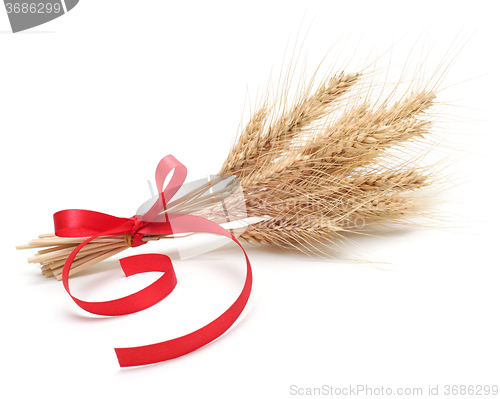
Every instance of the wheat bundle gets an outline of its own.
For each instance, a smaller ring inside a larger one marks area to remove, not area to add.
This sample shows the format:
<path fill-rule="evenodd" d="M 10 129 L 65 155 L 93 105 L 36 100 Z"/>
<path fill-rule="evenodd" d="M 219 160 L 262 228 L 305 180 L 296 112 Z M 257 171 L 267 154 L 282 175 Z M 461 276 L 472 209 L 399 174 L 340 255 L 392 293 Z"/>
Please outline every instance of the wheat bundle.
<path fill-rule="evenodd" d="M 362 232 L 367 226 L 407 222 L 422 211 L 421 189 L 433 181 L 435 169 L 420 163 L 434 143 L 429 137 L 434 117 L 432 111 L 437 92 L 437 87 L 418 81 L 400 93 L 398 82 L 386 97 L 373 95 L 373 82 L 363 83 L 363 78 L 370 74 L 340 72 L 327 75 L 319 84 L 314 85 L 314 77 L 300 87 L 292 100 L 287 99 L 288 86 L 273 96 L 268 93 L 239 135 L 218 175 L 237 177 L 244 195 L 245 216 L 257 217 L 259 221 L 248 225 L 240 237 L 250 242 L 287 250 L 295 250 L 309 254 L 331 255 L 340 251 L 345 232 Z M 60 279 L 66 257 L 85 238 L 63 238 L 47 233 L 18 249 L 45 247 L 27 261 L 40 264 L 44 275 Z M 206 197 L 200 195 L 207 187 L 199 187 L 174 203 L 168 204 L 167 212 L 197 213 L 223 224 L 228 211 L 236 216 L 239 212 L 223 201 L 227 196 L 227 188 Z M 97 239 L 80 251 L 72 266 L 71 275 L 130 247 L 130 236 L 110 236 Z M 168 238 L 154 235 L 143 237 L 144 241 Z"/>

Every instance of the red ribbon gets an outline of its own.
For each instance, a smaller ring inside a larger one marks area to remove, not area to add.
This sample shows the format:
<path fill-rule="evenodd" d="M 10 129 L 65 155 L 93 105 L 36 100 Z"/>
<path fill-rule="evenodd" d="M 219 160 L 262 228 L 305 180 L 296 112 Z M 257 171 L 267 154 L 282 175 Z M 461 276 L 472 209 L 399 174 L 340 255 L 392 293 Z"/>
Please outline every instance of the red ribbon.
<path fill-rule="evenodd" d="M 198 216 L 190 215 L 173 215 L 159 214 L 184 182 L 187 174 L 186 167 L 169 154 L 159 162 L 156 172 L 156 184 L 160 197 L 145 215 L 128 218 L 120 218 L 93 211 L 73 209 L 60 211 L 54 214 L 55 234 L 61 237 L 90 237 L 75 248 L 67 259 L 63 267 L 62 278 L 65 289 L 78 306 L 91 313 L 109 316 L 117 316 L 137 312 L 158 303 L 172 291 L 177 282 L 170 258 L 166 255 L 156 254 L 138 255 L 120 259 L 121 267 L 127 277 L 135 274 L 156 271 L 164 273 L 158 280 L 138 292 L 118 299 L 100 302 L 88 302 L 77 298 L 71 294 L 68 281 L 71 265 L 79 251 L 87 244 L 100 236 L 131 234 L 133 247 L 145 244 L 141 239 L 146 234 L 209 233 L 228 237 L 238 244 L 242 250 L 246 260 L 247 272 L 243 289 L 234 303 L 218 318 L 201 328 L 189 334 L 173 339 L 149 345 L 125 348 L 115 348 L 120 366 L 124 367 L 144 365 L 163 361 L 178 357 L 193 351 L 209 343 L 223 334 L 236 320 L 244 309 L 250 295 L 252 283 L 252 271 L 248 257 L 242 246 L 232 234 L 214 222 Z M 164 191 L 164 181 L 171 171 L 175 172 Z"/>

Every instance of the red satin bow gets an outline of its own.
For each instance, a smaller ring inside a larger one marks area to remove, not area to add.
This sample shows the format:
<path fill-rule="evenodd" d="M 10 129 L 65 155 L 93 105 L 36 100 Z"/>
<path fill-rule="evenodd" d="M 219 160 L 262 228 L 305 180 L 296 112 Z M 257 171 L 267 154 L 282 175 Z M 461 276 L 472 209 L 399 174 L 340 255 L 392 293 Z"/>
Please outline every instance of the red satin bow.
<path fill-rule="evenodd" d="M 156 184 L 160 197 L 145 215 L 128 218 L 119 218 L 98 212 L 74 209 L 61 211 L 54 214 L 55 234 L 61 237 L 90 237 L 76 247 L 66 260 L 62 274 L 62 278 L 65 289 L 78 306 L 91 313 L 109 316 L 114 316 L 132 313 L 148 308 L 166 297 L 173 289 L 177 282 L 170 258 L 166 255 L 156 254 L 138 255 L 120 259 L 122 269 L 127 277 L 134 274 L 155 271 L 164 273 L 158 280 L 138 292 L 115 300 L 99 302 L 89 302 L 78 299 L 71 294 L 68 281 L 71 265 L 79 251 L 88 243 L 101 236 L 129 234 L 133 237 L 131 246 L 138 246 L 146 243 L 140 239 L 147 234 L 208 233 L 226 236 L 238 244 L 242 250 L 246 259 L 247 271 L 244 287 L 235 302 L 219 317 L 205 326 L 185 336 L 150 345 L 125 348 L 115 348 L 120 366 L 125 367 L 149 364 L 168 360 L 191 352 L 209 343 L 224 333 L 236 320 L 244 309 L 250 295 L 252 283 L 252 273 L 248 256 L 236 238 L 218 224 L 198 216 L 190 215 L 158 215 L 165 209 L 167 204 L 184 182 L 187 174 L 186 167 L 169 154 L 161 160 L 156 171 Z M 167 187 L 163 190 L 165 179 L 173 169 L 174 173 Z"/>

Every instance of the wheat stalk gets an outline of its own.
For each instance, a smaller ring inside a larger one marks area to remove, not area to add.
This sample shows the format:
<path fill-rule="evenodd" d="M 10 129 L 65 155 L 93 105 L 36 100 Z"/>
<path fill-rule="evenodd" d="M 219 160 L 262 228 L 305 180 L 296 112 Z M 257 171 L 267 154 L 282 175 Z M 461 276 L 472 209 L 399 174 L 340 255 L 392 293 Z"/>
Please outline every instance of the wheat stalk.
<path fill-rule="evenodd" d="M 229 196 L 234 192 L 237 179 L 227 179 L 227 177 L 217 176 L 210 181 L 195 188 L 174 201 L 168 203 L 164 212 L 180 214 L 192 214 L 204 217 L 220 224 L 246 216 L 238 202 Z M 89 237 L 77 237 L 73 238 L 59 237 L 53 233 L 41 234 L 39 238 L 31 240 L 28 244 L 16 246 L 17 249 L 35 249 L 42 248 L 33 256 L 27 259 L 29 263 L 38 263 L 43 274 L 47 277 L 54 277 L 58 280 L 62 280 L 62 272 L 66 259 L 75 248 Z M 69 273 L 71 276 L 119 253 L 125 250 L 131 246 L 131 235 L 117 235 L 115 236 L 102 236 L 93 240 L 82 248 L 76 256 Z M 143 235 L 142 240 L 147 242 L 173 238 L 173 235 Z M 219 189 L 210 191 L 212 187 L 225 180 L 230 182 Z M 206 195 L 208 191 L 210 195 Z"/>

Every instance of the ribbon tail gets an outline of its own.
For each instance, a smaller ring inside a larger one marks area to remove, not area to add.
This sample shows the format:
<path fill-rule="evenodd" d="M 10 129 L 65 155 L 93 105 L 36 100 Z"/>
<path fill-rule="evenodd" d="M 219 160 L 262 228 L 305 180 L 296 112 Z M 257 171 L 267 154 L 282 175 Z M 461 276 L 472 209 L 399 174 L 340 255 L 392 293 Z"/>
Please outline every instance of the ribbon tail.
<path fill-rule="evenodd" d="M 63 268 L 62 278 L 64 287 L 75 303 L 83 309 L 91 313 L 106 316 L 118 316 L 137 312 L 149 308 L 163 299 L 175 288 L 177 281 L 171 260 L 168 256 L 159 254 L 141 254 L 120 259 L 120 264 L 124 272 L 126 277 L 136 274 L 155 271 L 163 272 L 162 276 L 150 285 L 139 291 L 127 296 L 113 300 L 98 302 L 84 301 L 72 295 L 69 284 L 69 274 L 73 260 L 81 249 L 88 243 L 99 236 L 95 236 L 86 240 L 76 247 L 67 259 Z M 112 231 L 103 233 L 104 236 Z"/>
<path fill-rule="evenodd" d="M 181 233 L 189 231 L 194 231 L 222 235 L 232 239 L 240 247 L 244 254 L 246 262 L 246 276 L 243 288 L 237 299 L 225 312 L 212 322 L 193 332 L 183 336 L 162 342 L 143 346 L 123 348 L 114 348 L 121 367 L 131 367 L 161 362 L 185 355 L 206 345 L 219 337 L 227 331 L 239 317 L 248 302 L 252 286 L 252 271 L 249 258 L 238 240 L 227 231 L 215 223 L 203 218 L 191 215 L 173 215 L 170 219 L 173 233 Z"/>
<path fill-rule="evenodd" d="M 244 287 L 236 301 L 223 314 L 213 321 L 205 326 L 189 334 L 173 339 L 158 343 L 143 346 L 124 348 L 114 348 L 121 367 L 128 367 L 144 365 L 161 362 L 185 355 L 206 345 L 219 337 L 227 331 L 234 323 L 238 318 L 246 305 L 250 294 L 252 282 L 252 274 L 249 265 L 247 271 L 247 276 Z"/>

